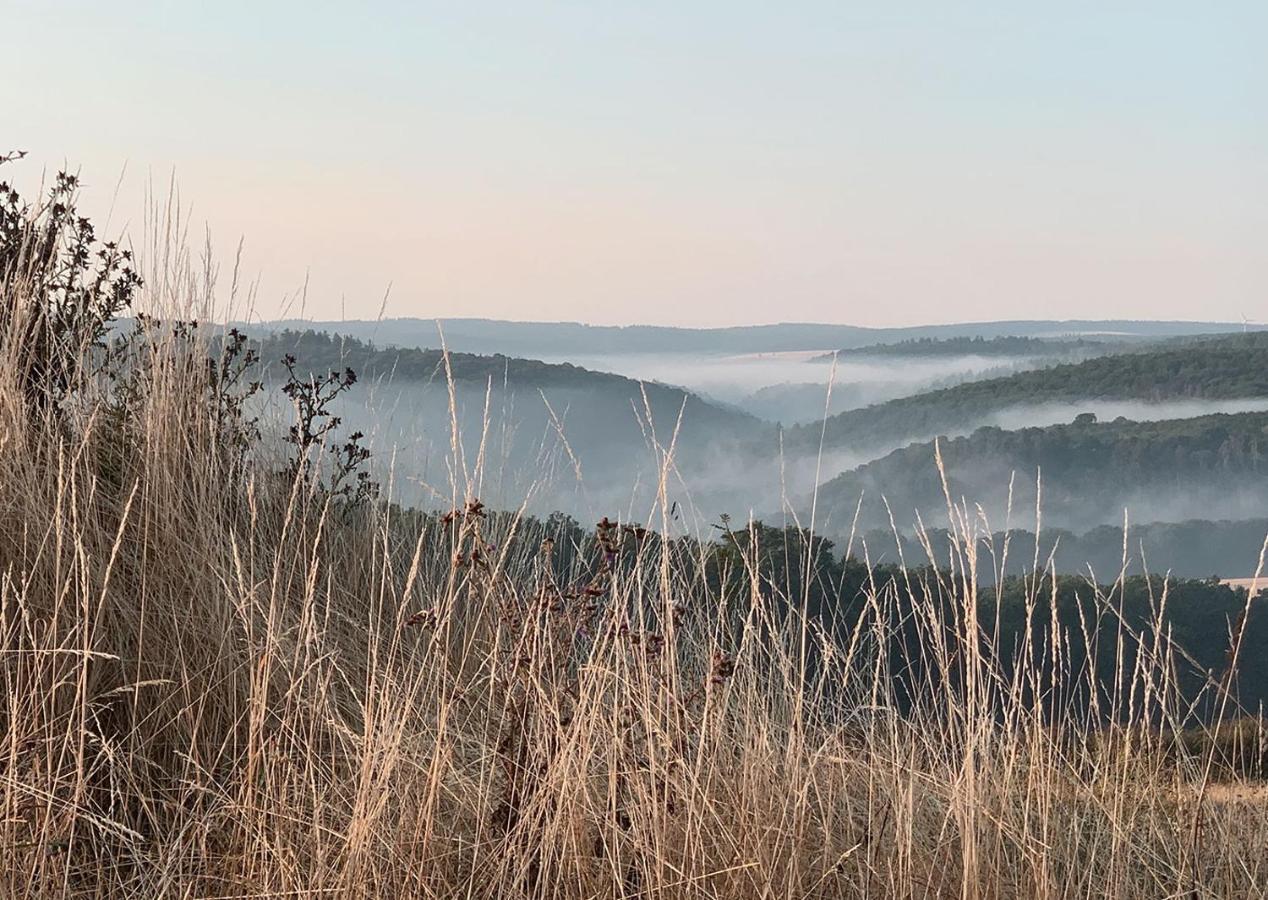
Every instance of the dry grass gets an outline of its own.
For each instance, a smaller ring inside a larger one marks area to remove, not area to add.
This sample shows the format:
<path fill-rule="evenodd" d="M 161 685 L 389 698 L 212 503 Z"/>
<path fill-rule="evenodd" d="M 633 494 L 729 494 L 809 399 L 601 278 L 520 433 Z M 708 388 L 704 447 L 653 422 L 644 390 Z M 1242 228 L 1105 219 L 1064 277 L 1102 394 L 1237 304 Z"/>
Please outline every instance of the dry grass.
<path fill-rule="evenodd" d="M 223 454 L 197 378 L 176 344 L 156 345 L 153 381 L 122 418 L 110 413 L 104 385 L 88 391 L 70 423 L 29 412 L 8 376 L 24 348 L 8 343 L 0 367 L 0 886 L 12 896 L 236 897 L 1257 897 L 1268 891 L 1268 806 L 1241 801 L 1251 786 L 1210 787 L 1206 759 L 1159 752 L 1143 723 L 1185 724 L 1175 687 L 1176 649 L 1163 642 L 1145 647 L 1100 716 L 1122 721 L 1124 741 L 1091 741 L 1099 719 L 1075 714 L 1056 727 L 1026 701 L 1052 670 L 1069 686 L 1088 674 L 1064 669 L 1061 648 L 1085 635 L 1053 633 L 1042 647 L 992 648 L 976 615 L 974 543 L 964 516 L 957 571 L 942 583 L 876 584 L 861 623 L 842 644 L 829 641 L 746 558 L 736 562 L 748 575 L 719 588 L 705 576 L 703 559 L 617 530 L 584 547 L 575 571 L 553 573 L 547 535 L 463 504 L 447 523 L 389 508 L 352 516 L 263 458 L 242 478 Z M 890 674 L 902 667 L 890 630 L 901 598 L 929 648 L 923 703 L 900 713 Z M 150 272 L 151 305 L 177 309 L 207 303 L 212 289 L 170 253 L 172 271 Z M 1006 678 L 992 661 L 995 650 L 1032 661 Z M 1033 596 L 1033 616 L 1048 616 L 1045 596 Z"/>

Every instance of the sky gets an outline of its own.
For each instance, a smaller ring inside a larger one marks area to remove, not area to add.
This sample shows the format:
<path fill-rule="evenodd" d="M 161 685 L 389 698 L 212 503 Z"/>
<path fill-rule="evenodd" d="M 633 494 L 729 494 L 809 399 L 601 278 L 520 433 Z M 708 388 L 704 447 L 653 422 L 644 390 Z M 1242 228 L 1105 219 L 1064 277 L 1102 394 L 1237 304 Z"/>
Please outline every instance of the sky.
<path fill-rule="evenodd" d="M 1268 5 L 1258 0 L 1119 2 L 691 2 L 589 3 L 191 2 L 0 0 L 0 148 L 29 151 L 5 176 L 28 186 L 65 164 L 81 171 L 85 204 L 140 241 L 147 191 L 162 196 L 174 178 L 187 222 L 207 228 L 224 259 L 243 241 L 245 271 L 258 281 L 254 315 L 263 318 L 475 317 L 703 326 L 801 320 L 879 326 L 1011 318 L 1268 319 Z"/>

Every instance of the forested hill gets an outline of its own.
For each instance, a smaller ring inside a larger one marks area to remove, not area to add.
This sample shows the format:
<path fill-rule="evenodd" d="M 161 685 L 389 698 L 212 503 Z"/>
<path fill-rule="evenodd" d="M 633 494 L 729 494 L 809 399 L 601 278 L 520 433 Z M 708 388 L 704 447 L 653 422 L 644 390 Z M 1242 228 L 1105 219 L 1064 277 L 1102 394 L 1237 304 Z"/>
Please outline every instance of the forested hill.
<path fill-rule="evenodd" d="M 490 355 L 449 352 L 447 368 L 444 352 L 438 349 L 385 348 L 351 337 L 326 332 L 285 330 L 268 335 L 256 343 L 261 359 L 275 378 L 283 374 L 279 362 L 287 353 L 294 356 L 299 367 L 312 373 L 351 368 L 362 381 L 388 380 L 396 384 L 444 384 L 450 376 L 456 383 L 482 388 L 491 383 L 497 389 L 578 389 L 637 398 L 645 391 L 652 404 L 677 407 L 685 402 L 692 417 L 764 429 L 764 423 L 740 411 L 708 401 L 685 389 L 654 382 L 641 382 L 620 375 L 592 370 L 567 363 L 551 363 L 496 354 Z"/>
<path fill-rule="evenodd" d="M 1140 352 L 1112 355 L 989 379 L 974 381 L 837 414 L 822 423 L 788 428 L 785 437 L 787 447 L 806 450 L 817 447 L 822 430 L 826 447 L 868 447 L 956 432 L 984 423 L 992 413 L 1011 408 L 1053 403 L 1071 403 L 1088 400 L 1127 400 L 1154 402 L 1187 399 L 1213 400 L 1268 397 L 1268 332 L 1252 332 L 1183 341 Z"/>
<path fill-rule="evenodd" d="M 514 507 L 527 501 L 534 512 L 562 511 L 588 516 L 652 503 L 662 476 L 663 448 L 673 445 L 674 470 L 692 487 L 692 498 L 710 510 L 754 505 L 752 483 L 721 469 L 719 462 L 739 457 L 738 447 L 775 447 L 776 428 L 743 412 L 706 399 L 684 389 L 563 364 L 508 357 L 450 353 L 447 362 L 441 350 L 384 349 L 344 336 L 313 332 L 282 332 L 257 344 L 267 379 L 285 378 L 284 356 L 291 355 L 301 376 L 353 369 L 358 389 L 339 396 L 335 411 L 349 427 L 367 433 L 373 453 L 418 477 L 397 489 L 406 504 L 429 504 L 433 494 L 412 485 L 447 485 L 452 472 L 480 468 L 480 498 L 492 506 Z M 762 460 L 773 457 L 773 449 L 763 449 Z"/>
<path fill-rule="evenodd" d="M 1145 345 L 1145 341 L 1099 340 L 1078 337 L 1066 339 L 1025 336 L 998 336 L 986 338 L 979 335 L 942 338 L 925 337 L 894 342 L 844 348 L 836 352 L 839 357 L 919 357 L 923 358 L 974 355 L 989 357 L 1086 357 L 1137 349 Z"/>
<path fill-rule="evenodd" d="M 1237 519 L 1260 515 L 1268 502 L 1268 413 L 1244 413 L 1150 422 L 1117 421 L 1099 424 L 1093 421 L 1011 431 L 986 426 L 969 436 L 939 442 L 951 497 L 981 504 L 998 528 L 1008 501 L 1010 477 L 1015 473 L 1014 508 L 1023 523 L 1033 522 L 1036 476 L 1042 474 L 1042 508 L 1046 522 L 1062 527 L 1085 527 L 1121 521 L 1125 506 L 1135 521 L 1205 517 Z M 836 527 L 848 526 L 860 497 L 865 496 L 862 527 L 886 527 L 890 521 L 881 497 L 887 499 L 900 528 L 913 525 L 917 509 L 927 522 L 939 518 L 947 508 L 933 441 L 905 447 L 830 480 L 819 489 L 819 508 L 829 510 Z"/>
<path fill-rule="evenodd" d="M 836 347 L 851 347 L 925 337 L 935 338 L 1009 335 L 1050 336 L 1162 337 L 1233 331 L 1241 327 L 1235 323 L 1121 320 L 1069 320 L 984 322 L 890 328 L 869 328 L 821 323 L 795 323 L 713 328 L 690 328 L 641 325 L 603 326 L 563 322 L 520 322 L 464 318 L 447 319 L 440 323 L 433 319 L 401 318 L 394 319 L 312 322 L 288 320 L 243 327 L 253 331 L 306 330 L 328 331 L 399 347 L 439 346 L 443 326 L 444 345 L 451 349 L 484 354 L 503 353 L 515 356 L 586 356 L 628 353 L 685 353 L 728 354 L 783 351 L 826 350 Z"/>
<path fill-rule="evenodd" d="M 263 363 L 275 363 L 288 353 L 295 356 L 300 366 L 315 371 L 352 367 L 362 379 L 390 378 L 405 381 L 444 381 L 447 377 L 444 354 L 440 349 L 382 347 L 353 337 L 322 331 L 283 330 L 269 335 L 257 343 Z M 498 354 L 482 355 L 450 351 L 449 356 L 449 371 L 455 381 L 486 383 L 491 377 L 496 382 L 521 383 L 536 386 L 558 385 L 571 386 L 623 383 L 631 380 L 618 375 L 588 370 L 568 363 L 550 363 Z"/>

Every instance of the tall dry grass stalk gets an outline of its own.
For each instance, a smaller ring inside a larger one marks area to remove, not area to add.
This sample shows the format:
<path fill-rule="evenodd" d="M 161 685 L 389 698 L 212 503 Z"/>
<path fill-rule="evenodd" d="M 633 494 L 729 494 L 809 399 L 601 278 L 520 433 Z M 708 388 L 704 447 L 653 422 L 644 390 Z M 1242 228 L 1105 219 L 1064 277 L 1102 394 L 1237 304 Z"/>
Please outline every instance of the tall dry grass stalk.
<path fill-rule="evenodd" d="M 147 385 L 121 409 L 104 381 L 88 385 L 69 416 L 32 412 L 12 378 L 26 349 L 8 338 L 0 352 L 0 884 L 12 896 L 243 897 L 1262 897 L 1268 885 L 1268 801 L 1207 793 L 1203 758 L 1158 752 L 1159 726 L 1182 723 L 1186 712 L 1175 684 L 1180 650 L 1122 627 L 1097 634 L 1064 631 L 1049 606 L 1051 581 L 1035 576 L 1026 612 L 1040 640 L 1001 647 L 989 621 L 979 621 L 973 516 L 958 509 L 953 572 L 873 583 L 848 630 L 804 615 L 805 597 L 771 581 L 754 552 L 734 555 L 735 578 L 711 579 L 696 548 L 606 523 L 561 573 L 551 534 L 514 516 L 492 516 L 472 501 L 442 520 L 386 506 L 350 514 L 262 452 L 243 470 L 225 450 L 188 343 L 171 338 L 146 344 Z M 208 308 L 215 278 L 174 249 L 151 255 L 148 304 L 169 309 Z M 1092 673 L 1069 666 L 1072 644 L 1115 641 L 1131 664 L 1107 693 L 1091 688 Z M 927 647 L 918 670 L 904 657 L 901 627 Z M 5 309 L 22 310 L 21 284 L 8 284 Z"/>

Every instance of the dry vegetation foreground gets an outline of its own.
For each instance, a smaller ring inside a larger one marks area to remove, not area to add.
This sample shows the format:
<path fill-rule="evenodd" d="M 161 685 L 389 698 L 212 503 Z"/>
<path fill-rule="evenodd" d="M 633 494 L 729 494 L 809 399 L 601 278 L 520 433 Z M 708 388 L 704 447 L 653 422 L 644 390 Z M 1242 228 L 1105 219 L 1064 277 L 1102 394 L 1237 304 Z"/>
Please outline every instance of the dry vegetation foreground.
<path fill-rule="evenodd" d="M 1019 701 L 1026 678 L 1000 685 L 981 659 L 958 668 L 947 647 L 929 685 L 967 679 L 923 708 L 899 714 L 885 674 L 896 666 L 883 632 L 870 626 L 807 677 L 800 661 L 815 635 L 791 618 L 777 625 L 750 596 L 712 596 L 690 577 L 690 561 L 653 559 L 627 570 L 606 565 L 603 543 L 586 549 L 599 559 L 579 590 L 561 587 L 547 572 L 540 536 L 514 536 L 466 508 L 449 522 L 342 518 L 336 506 L 279 485 L 223 483 L 211 456 L 188 457 L 199 442 L 200 422 L 181 419 L 175 390 L 153 411 L 152 437 L 113 486 L 88 470 L 111 433 L 90 429 L 82 444 L 4 453 L 4 741 L 0 751 L 0 872 L 11 895 L 135 896 L 946 897 L 1259 897 L 1268 883 L 1268 807 L 1262 785 L 1204 783 L 1204 759 L 1160 753 L 1142 729 L 1140 746 L 1098 746 L 1086 725 L 1062 736 Z M 1166 710 L 1166 660 L 1159 656 L 1123 685 L 1140 709 Z M 8 419 L 5 444 L 32 437 L 21 420 Z M 896 586 L 871 597 L 880 624 Z M 531 541 L 533 554 L 499 549 Z"/>
<path fill-rule="evenodd" d="M 1218 783 L 1220 740 L 1184 744 L 1165 737 L 1191 721 L 1176 681 L 1184 656 L 1168 639 L 1121 628 L 1098 637 L 1054 626 L 1022 646 L 997 647 L 978 611 L 970 533 L 951 572 L 873 583 L 858 619 L 842 631 L 801 615 L 804 599 L 765 569 L 756 547 L 736 542 L 720 579 L 700 547 L 605 521 L 579 544 L 567 546 L 548 525 L 492 514 L 464 496 L 444 518 L 377 503 L 359 479 L 357 439 L 325 430 L 320 397 L 348 379 L 289 387 L 300 422 L 276 453 L 252 435 L 231 341 L 212 348 L 192 330 L 143 322 L 100 369 L 96 334 L 63 327 L 48 308 L 101 295 L 49 292 L 28 249 L 23 264 L 5 263 L 0 382 L 0 887 L 11 896 L 214 897 L 1256 897 L 1268 890 L 1268 809 L 1260 786 Z M 150 308 L 196 309 L 212 288 L 173 253 L 144 287 Z M 1113 685 L 1091 685 L 1069 648 L 1089 639 L 1116 643 L 1131 662 Z M 896 621 L 920 644 L 920 669 L 912 669 Z M 1039 579 L 1029 611 L 1040 624 L 1050 615 Z M 1210 686 L 1218 706 L 1230 679 Z"/>

